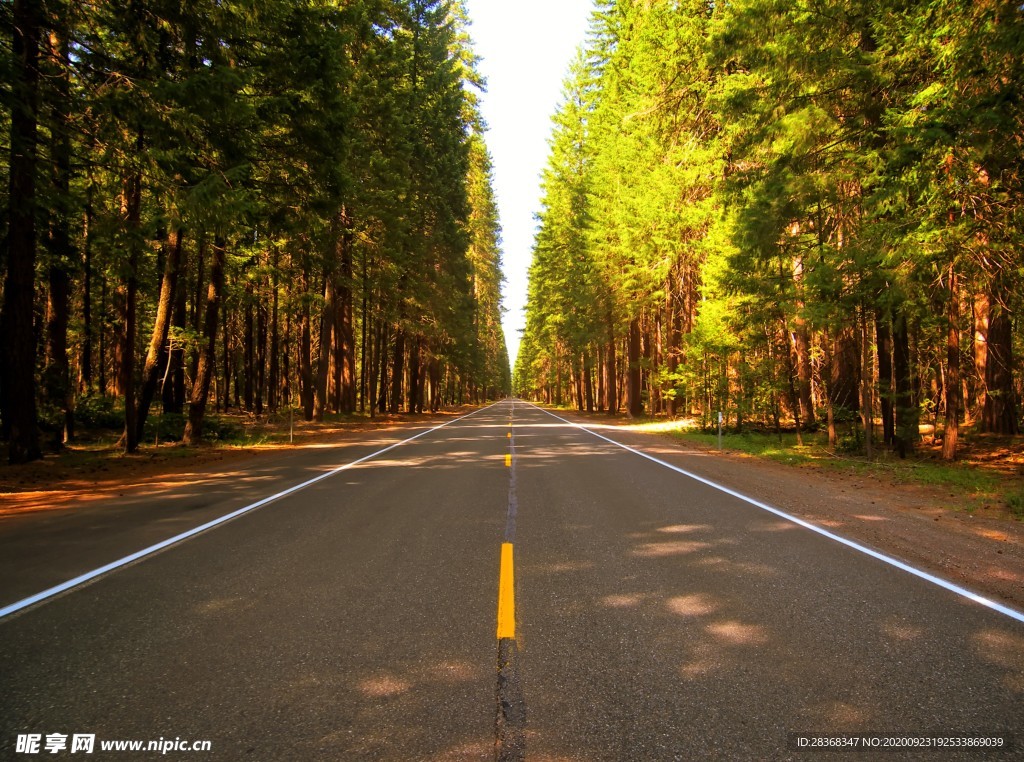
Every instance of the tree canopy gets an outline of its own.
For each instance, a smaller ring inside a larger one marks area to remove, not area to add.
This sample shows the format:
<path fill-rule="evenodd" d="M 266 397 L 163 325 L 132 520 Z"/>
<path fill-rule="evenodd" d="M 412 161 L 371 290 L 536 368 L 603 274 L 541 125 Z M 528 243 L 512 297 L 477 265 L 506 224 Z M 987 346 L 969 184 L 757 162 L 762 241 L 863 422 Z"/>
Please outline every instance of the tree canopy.
<path fill-rule="evenodd" d="M 3 215 L 0 419 L 12 462 L 34 459 L 48 443 L 73 438 L 76 412 L 106 407 L 123 411 L 125 450 L 133 451 L 145 435 L 152 404 L 180 418 L 186 441 L 199 442 L 207 408 L 245 410 L 257 416 L 296 404 L 309 419 L 331 412 L 417 412 L 506 394 L 511 382 L 501 323 L 500 231 L 475 91 L 482 88 L 460 0 L 255 0 L 132 0 L 83 4 L 67 0 L 14 0 L 1 6 L 8 35 L 0 57 L 5 83 L 0 123 L 11 140 L 1 162 Z"/>
<path fill-rule="evenodd" d="M 870 454 L 878 442 L 904 455 L 916 446 L 923 416 L 943 432 L 945 457 L 955 458 L 959 424 L 976 424 L 982 432 L 1018 434 L 1022 374 L 1014 358 L 1021 352 L 1021 183 L 1023 14 L 1015 3 L 738 0 L 731 3 L 600 0 L 593 15 L 591 34 L 572 69 L 556 116 L 532 265 L 526 329 L 514 374 L 518 394 L 612 412 L 690 414 L 710 423 L 720 410 L 736 429 L 751 424 L 829 428 L 831 445 L 845 432 Z"/>

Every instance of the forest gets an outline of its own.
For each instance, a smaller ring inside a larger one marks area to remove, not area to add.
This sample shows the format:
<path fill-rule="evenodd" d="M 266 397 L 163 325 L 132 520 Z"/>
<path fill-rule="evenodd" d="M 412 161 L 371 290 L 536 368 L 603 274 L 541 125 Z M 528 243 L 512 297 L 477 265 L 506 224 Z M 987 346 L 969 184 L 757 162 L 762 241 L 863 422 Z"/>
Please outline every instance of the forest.
<path fill-rule="evenodd" d="M 257 417 L 290 408 L 309 421 L 336 413 L 421 412 L 505 395 L 512 380 L 501 325 L 500 230 L 477 95 L 484 87 L 468 37 L 466 13 L 459 0 L 10 0 L 0 5 L 4 23 L 0 133 L 9 139 L 0 154 L 2 309 L 0 313 L 0 423 L 11 463 L 28 462 L 76 437 L 76 423 L 114 417 L 124 452 L 138 449 L 157 410 L 186 444 L 199 443 L 211 411 L 240 411 Z"/>
<path fill-rule="evenodd" d="M 567 78 L 554 126 L 530 274 L 526 329 L 515 367 L 513 388 L 524 397 L 586 410 L 692 417 L 710 427 L 721 411 L 727 428 L 828 432 L 829 447 L 847 439 L 868 456 L 884 447 L 904 458 L 921 445 L 921 428 L 931 424 L 945 459 L 956 459 L 960 431 L 1012 435 L 1020 432 L 1022 321 L 1024 170 L 1024 13 L 1019 2 L 1000 0 L 733 0 L 729 2 L 598 0 L 589 35 Z"/>

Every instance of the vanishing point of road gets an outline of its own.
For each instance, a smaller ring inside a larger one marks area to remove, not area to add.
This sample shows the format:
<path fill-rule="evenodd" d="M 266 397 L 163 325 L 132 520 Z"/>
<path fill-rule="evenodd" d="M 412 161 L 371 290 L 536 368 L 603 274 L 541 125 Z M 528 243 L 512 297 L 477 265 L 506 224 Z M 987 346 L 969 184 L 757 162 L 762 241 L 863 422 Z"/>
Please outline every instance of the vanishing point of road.
<path fill-rule="evenodd" d="M 963 590 L 703 480 L 530 404 L 508 399 L 433 428 L 374 431 L 358 442 L 257 459 L 249 470 L 97 506 L 10 518 L 0 532 L 0 759 L 103 758 L 103 754 L 23 754 L 14 747 L 19 734 L 93 734 L 99 739 L 206 739 L 208 752 L 172 752 L 163 758 L 287 760 L 519 759 L 560 760 L 1019 758 L 1024 754 L 1024 617 L 1010 608 L 970 597 Z M 864 748 L 833 753 L 798 746 L 798 734 L 842 734 L 900 737 L 1003 737 L 1014 745 L 1001 751 L 951 746 L 872 754 Z M 150 758 L 121 751 L 110 758 Z"/>

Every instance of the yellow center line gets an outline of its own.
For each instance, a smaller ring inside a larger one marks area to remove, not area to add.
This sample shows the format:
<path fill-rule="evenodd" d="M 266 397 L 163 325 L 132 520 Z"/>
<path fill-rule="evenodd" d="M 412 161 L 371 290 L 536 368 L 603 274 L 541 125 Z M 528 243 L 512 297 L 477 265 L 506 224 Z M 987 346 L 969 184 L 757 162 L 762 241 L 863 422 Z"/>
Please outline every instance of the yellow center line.
<path fill-rule="evenodd" d="M 515 639 L 514 588 L 513 557 L 513 544 L 504 542 L 501 547 L 497 627 L 497 639 Z"/>
<path fill-rule="evenodd" d="M 505 457 L 505 465 L 508 467 L 512 466 L 511 465 L 511 458 L 512 458 L 511 454 L 506 454 Z"/>

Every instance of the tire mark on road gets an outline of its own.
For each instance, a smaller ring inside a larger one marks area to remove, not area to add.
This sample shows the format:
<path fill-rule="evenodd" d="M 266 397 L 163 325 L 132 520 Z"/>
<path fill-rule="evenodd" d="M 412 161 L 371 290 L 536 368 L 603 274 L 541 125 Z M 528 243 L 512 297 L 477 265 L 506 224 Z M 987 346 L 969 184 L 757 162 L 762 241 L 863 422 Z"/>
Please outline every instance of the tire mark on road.
<path fill-rule="evenodd" d="M 495 757 L 498 762 L 518 762 L 525 758 L 525 738 L 526 706 L 518 669 L 518 652 L 515 634 L 514 588 L 515 582 L 513 554 L 518 506 L 516 486 L 514 419 L 515 404 L 510 402 L 507 463 L 509 467 L 509 494 L 499 585 L 497 691 L 497 704 Z"/>

